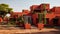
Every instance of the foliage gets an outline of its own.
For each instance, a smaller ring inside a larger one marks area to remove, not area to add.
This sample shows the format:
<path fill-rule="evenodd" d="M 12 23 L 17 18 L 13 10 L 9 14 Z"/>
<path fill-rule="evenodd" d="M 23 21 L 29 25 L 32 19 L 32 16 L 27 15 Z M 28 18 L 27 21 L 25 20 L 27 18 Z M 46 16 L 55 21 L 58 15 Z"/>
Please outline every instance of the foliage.
<path fill-rule="evenodd" d="M 8 7 L 10 6 L 7 4 L 0 4 L 0 16 L 5 16 L 6 14 L 11 12 L 12 10 L 13 9 Z"/>
<path fill-rule="evenodd" d="M 24 23 L 23 17 L 21 15 L 18 19 L 18 20 L 20 23 Z"/>
<path fill-rule="evenodd" d="M 43 11 L 44 15 L 44 24 L 46 24 L 46 14 L 47 12 L 45 8 L 46 8 L 46 5 L 45 4 L 43 5 L 44 9 L 44 13 Z"/>
<path fill-rule="evenodd" d="M 42 22 L 43 18 L 43 14 L 42 13 L 38 13 L 38 17 L 40 24 Z"/>

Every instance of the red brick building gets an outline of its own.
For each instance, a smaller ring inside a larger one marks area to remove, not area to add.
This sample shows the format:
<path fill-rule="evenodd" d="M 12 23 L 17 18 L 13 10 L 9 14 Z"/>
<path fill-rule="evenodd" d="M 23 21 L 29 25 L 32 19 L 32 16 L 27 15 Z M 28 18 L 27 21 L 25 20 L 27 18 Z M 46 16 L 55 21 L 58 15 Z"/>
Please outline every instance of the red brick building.
<path fill-rule="evenodd" d="M 46 12 L 46 16 L 45 14 L 46 22 L 47 22 L 46 25 L 60 25 L 60 7 L 54 7 L 50 9 L 50 4 L 41 4 L 39 5 L 34 5 L 30 6 L 30 11 L 28 10 L 24 10 L 21 12 L 15 12 L 11 14 L 11 17 L 16 17 L 25 15 L 33 17 L 32 18 L 32 23 L 35 25 L 37 25 L 38 21 L 38 13 L 42 13 L 43 14 L 45 10 Z M 44 18 L 44 17 L 43 16 L 43 18 Z M 43 21 L 44 21 L 44 20 L 43 19 Z"/>

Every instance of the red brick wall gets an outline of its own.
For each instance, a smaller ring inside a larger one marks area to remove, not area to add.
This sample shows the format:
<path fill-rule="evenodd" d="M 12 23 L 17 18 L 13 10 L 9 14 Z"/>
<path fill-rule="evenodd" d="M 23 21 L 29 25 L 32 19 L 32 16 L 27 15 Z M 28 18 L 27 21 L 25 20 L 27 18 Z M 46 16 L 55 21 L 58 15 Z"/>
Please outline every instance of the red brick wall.
<path fill-rule="evenodd" d="M 52 12 L 55 12 L 55 14 L 60 14 L 60 7 L 53 7 L 52 10 Z"/>
<path fill-rule="evenodd" d="M 11 16 L 9 17 L 18 17 L 23 15 L 23 13 L 21 12 L 15 12 L 11 13 Z"/>
<path fill-rule="evenodd" d="M 36 26 L 37 24 L 37 20 L 36 19 L 38 18 L 38 14 L 34 14 L 32 15 L 33 21 L 33 22 Z"/>
<path fill-rule="evenodd" d="M 0 16 L 0 23 L 4 21 L 3 20 Z"/>
<path fill-rule="evenodd" d="M 31 12 L 28 10 L 24 10 L 21 12 L 25 15 L 29 14 Z"/>
<path fill-rule="evenodd" d="M 44 10 L 44 7 L 45 5 L 45 9 L 48 10 L 50 9 L 50 5 L 48 4 L 41 4 L 40 7 L 41 10 Z"/>
<path fill-rule="evenodd" d="M 39 5 L 32 5 L 31 7 L 30 5 L 30 9 L 32 12 L 35 8 L 36 10 Z"/>

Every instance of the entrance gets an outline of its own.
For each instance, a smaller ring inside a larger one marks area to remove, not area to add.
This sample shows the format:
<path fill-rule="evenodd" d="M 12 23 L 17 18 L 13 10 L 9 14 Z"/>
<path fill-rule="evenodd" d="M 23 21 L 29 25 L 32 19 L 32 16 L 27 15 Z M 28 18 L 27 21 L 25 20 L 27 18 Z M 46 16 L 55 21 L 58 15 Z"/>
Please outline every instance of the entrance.
<path fill-rule="evenodd" d="M 46 24 L 46 25 L 49 24 L 49 18 L 43 18 L 43 22 L 44 22 L 44 24 Z M 46 21 L 46 23 L 45 22 Z M 45 20 L 46 19 L 46 20 Z M 44 21 L 45 20 L 45 21 Z"/>
<path fill-rule="evenodd" d="M 49 18 L 46 18 L 46 24 L 49 24 Z"/>
<path fill-rule="evenodd" d="M 32 26 L 33 24 L 33 22 L 32 24 L 33 20 L 31 16 L 28 17 L 28 21 Z"/>
<path fill-rule="evenodd" d="M 56 26 L 58 23 L 59 19 L 57 18 L 53 18 L 53 24 Z"/>

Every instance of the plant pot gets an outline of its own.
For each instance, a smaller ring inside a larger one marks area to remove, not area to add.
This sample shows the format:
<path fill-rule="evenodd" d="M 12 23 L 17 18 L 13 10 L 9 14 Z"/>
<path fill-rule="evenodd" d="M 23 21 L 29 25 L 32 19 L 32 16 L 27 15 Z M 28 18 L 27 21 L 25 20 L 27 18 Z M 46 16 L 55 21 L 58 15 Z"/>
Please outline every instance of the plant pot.
<path fill-rule="evenodd" d="M 38 29 L 40 29 L 40 30 L 44 28 L 44 24 L 42 23 L 38 23 Z"/>
<path fill-rule="evenodd" d="M 26 23 L 24 28 L 27 29 L 31 29 L 31 24 L 27 23 Z"/>

